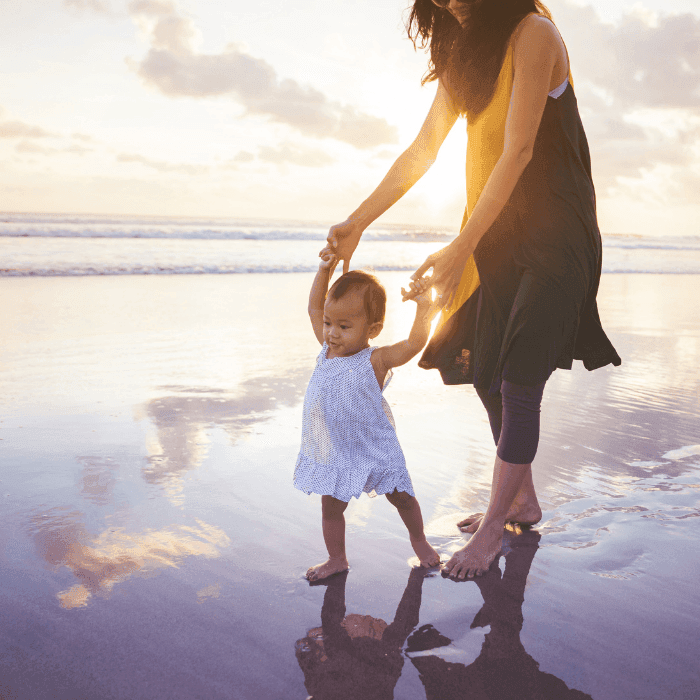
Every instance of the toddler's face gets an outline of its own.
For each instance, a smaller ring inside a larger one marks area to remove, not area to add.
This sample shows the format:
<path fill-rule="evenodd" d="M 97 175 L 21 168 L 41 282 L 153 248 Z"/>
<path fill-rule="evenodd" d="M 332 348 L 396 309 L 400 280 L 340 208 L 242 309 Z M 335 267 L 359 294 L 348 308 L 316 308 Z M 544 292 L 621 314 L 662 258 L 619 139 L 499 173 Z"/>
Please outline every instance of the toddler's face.
<path fill-rule="evenodd" d="M 324 322 L 323 337 L 329 348 L 327 358 L 353 355 L 368 346 L 370 338 L 376 337 L 381 329 L 382 325 L 378 323 L 370 324 L 364 306 L 364 293 L 352 290 L 337 300 L 327 298 L 324 307 Z"/>

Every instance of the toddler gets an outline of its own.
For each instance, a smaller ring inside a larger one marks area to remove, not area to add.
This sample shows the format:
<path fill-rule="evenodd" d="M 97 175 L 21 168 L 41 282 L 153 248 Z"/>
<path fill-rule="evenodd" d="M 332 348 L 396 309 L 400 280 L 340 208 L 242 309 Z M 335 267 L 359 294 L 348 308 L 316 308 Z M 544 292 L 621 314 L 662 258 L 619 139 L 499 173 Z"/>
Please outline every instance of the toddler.
<path fill-rule="evenodd" d="M 391 411 L 382 393 L 389 381 L 392 368 L 405 364 L 423 348 L 429 336 L 430 324 L 438 309 L 431 301 L 428 282 L 417 281 L 416 316 L 408 339 L 389 346 L 370 347 L 369 342 L 382 330 L 387 295 L 376 278 L 364 272 L 354 271 L 344 274 L 328 289 L 329 280 L 337 262 L 335 255 L 325 250 L 311 289 L 308 310 L 314 332 L 322 347 L 304 399 L 302 441 L 294 475 L 294 486 L 304 492 L 322 494 L 322 520 L 323 534 L 329 557 L 327 561 L 309 568 L 306 575 L 312 582 L 349 569 L 345 548 L 345 510 L 351 497 L 359 498 L 362 492 L 385 495 L 396 508 L 408 530 L 412 546 L 423 567 L 439 565 L 439 555 L 426 540 L 421 512 L 397 437 Z"/>

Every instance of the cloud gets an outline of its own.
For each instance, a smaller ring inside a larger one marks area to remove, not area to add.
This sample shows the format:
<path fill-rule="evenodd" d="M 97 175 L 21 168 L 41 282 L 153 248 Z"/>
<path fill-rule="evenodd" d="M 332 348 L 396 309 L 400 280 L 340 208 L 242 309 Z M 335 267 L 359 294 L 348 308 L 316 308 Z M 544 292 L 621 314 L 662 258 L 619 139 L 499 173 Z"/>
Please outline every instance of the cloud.
<path fill-rule="evenodd" d="M 15 145 L 15 151 L 19 153 L 30 153 L 46 155 L 54 155 L 62 153 L 66 153 L 78 155 L 83 155 L 94 150 L 78 144 L 74 144 L 65 148 L 54 148 L 42 146 L 31 141 L 24 140 Z"/>
<path fill-rule="evenodd" d="M 128 5 L 129 12 L 135 15 L 156 16 L 163 16 L 172 15 L 176 13 L 175 3 L 168 0 L 133 0 Z"/>
<path fill-rule="evenodd" d="M 261 146 L 256 154 L 249 151 L 239 151 L 224 167 L 236 168 L 241 164 L 251 163 L 255 161 L 277 165 L 291 164 L 311 168 L 323 167 L 336 162 L 335 158 L 323 150 L 287 142 L 276 146 Z"/>
<path fill-rule="evenodd" d="M 63 152 L 70 153 L 78 155 L 82 155 L 93 151 L 93 149 L 83 146 L 79 144 L 72 144 L 72 145 L 64 149 L 63 148 Z"/>
<path fill-rule="evenodd" d="M 258 153 L 258 158 L 263 161 L 277 164 L 288 163 L 310 167 L 320 167 L 334 163 L 335 159 L 322 150 L 302 147 L 287 143 L 277 147 L 261 147 Z"/>
<path fill-rule="evenodd" d="M 570 52 L 576 93 L 591 148 L 595 181 L 599 192 L 614 196 L 623 190 L 641 200 L 656 195 L 661 172 L 671 186 L 663 188 L 665 200 L 686 198 L 689 179 L 686 170 L 697 163 L 700 149 L 700 18 L 693 14 L 671 15 L 653 15 L 633 10 L 624 15 L 618 24 L 604 24 L 593 9 L 561 1 L 551 3 L 554 18 L 566 41 Z"/>
<path fill-rule="evenodd" d="M 145 82 L 169 96 L 202 98 L 225 95 L 235 97 L 249 113 L 267 116 L 273 121 L 291 126 L 306 136 L 321 138 L 333 138 L 363 149 L 397 142 L 397 129 L 385 120 L 332 100 L 315 88 L 302 85 L 292 79 L 279 77 L 273 67 L 264 60 L 249 55 L 235 45 L 230 45 L 221 54 L 202 54 L 195 51 L 193 41 L 197 33 L 191 20 L 180 16 L 174 3 L 157 0 L 135 0 L 128 5 L 131 15 L 149 28 L 150 49 L 141 62 L 131 62 L 131 66 Z"/>
<path fill-rule="evenodd" d="M 209 170 L 206 166 L 185 163 L 181 164 L 171 163 L 150 159 L 142 155 L 121 153 L 116 156 L 116 161 L 124 163 L 138 163 L 161 172 L 181 172 L 190 175 L 198 175 Z"/>
<path fill-rule="evenodd" d="M 103 13 L 106 13 L 110 11 L 109 4 L 103 0 L 63 0 L 63 5 L 69 9 L 81 11 L 82 10 L 90 10 Z"/>
<path fill-rule="evenodd" d="M 400 153 L 394 150 L 386 149 L 382 149 L 381 151 L 377 152 L 374 156 L 375 159 L 380 160 L 387 160 L 391 159 L 394 160 L 398 157 Z"/>
<path fill-rule="evenodd" d="M 565 35 L 573 53 L 585 57 L 585 64 L 579 64 L 578 69 L 589 80 L 611 92 L 615 101 L 629 107 L 650 107 L 665 108 L 682 107 L 700 111 L 700 18 L 692 13 L 658 16 L 653 23 L 641 13 L 633 11 L 627 13 L 617 25 L 603 24 L 591 7 L 581 7 L 561 2 L 555 9 L 555 20 L 563 27 L 570 27 Z M 587 31 L 580 31 L 580 27 L 587 27 Z"/>
<path fill-rule="evenodd" d="M 255 160 L 255 155 L 247 151 L 240 151 L 232 160 L 232 162 L 237 163 L 246 163 L 251 162 Z"/>
<path fill-rule="evenodd" d="M 7 121 L 0 124 L 0 138 L 39 138 L 54 137 L 55 135 L 37 126 L 33 126 L 19 121 Z"/>
<path fill-rule="evenodd" d="M 15 145 L 15 151 L 21 153 L 33 153 L 45 155 L 53 155 L 58 153 L 58 149 L 41 146 L 29 141 L 24 140 Z"/>
<path fill-rule="evenodd" d="M 30 530 L 37 552 L 53 567 L 65 567 L 75 576 L 76 584 L 56 594 L 60 607 L 70 609 L 88 606 L 94 596 L 107 596 L 117 585 L 135 575 L 155 575 L 160 569 L 177 567 L 187 557 L 215 558 L 220 556 L 220 550 L 230 545 L 230 539 L 222 529 L 199 520 L 191 525 L 177 525 L 157 530 L 145 530 L 141 532 L 128 532 L 121 528 L 110 527 L 95 536 L 88 534 L 82 514 L 76 511 L 66 513 L 48 510 L 32 519 Z"/>

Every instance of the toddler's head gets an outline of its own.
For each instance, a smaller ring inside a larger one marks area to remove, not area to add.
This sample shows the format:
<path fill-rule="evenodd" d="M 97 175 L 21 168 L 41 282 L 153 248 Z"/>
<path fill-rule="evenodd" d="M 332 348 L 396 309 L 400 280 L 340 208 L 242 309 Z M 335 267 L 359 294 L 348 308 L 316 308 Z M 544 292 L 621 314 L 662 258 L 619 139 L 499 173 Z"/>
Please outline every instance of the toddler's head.
<path fill-rule="evenodd" d="M 329 288 L 324 307 L 324 340 L 333 356 L 349 356 L 367 347 L 370 339 L 377 337 L 383 326 L 386 303 L 386 292 L 375 276 L 356 269 L 343 275 Z"/>

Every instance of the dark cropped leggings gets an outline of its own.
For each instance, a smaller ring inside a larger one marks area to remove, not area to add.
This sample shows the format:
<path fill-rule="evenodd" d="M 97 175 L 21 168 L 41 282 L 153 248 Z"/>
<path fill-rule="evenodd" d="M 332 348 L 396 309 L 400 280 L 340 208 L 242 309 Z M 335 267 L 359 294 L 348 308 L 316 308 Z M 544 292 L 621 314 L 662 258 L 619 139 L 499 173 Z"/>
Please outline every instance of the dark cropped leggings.
<path fill-rule="evenodd" d="M 503 461 L 515 464 L 529 464 L 533 461 L 538 447 L 540 423 L 540 408 L 545 383 L 534 386 L 523 386 L 503 380 L 501 386 L 501 392 L 497 394 L 489 394 L 487 390 L 478 388 L 476 390 L 488 414 L 490 425 L 497 448 L 497 454 Z"/>

